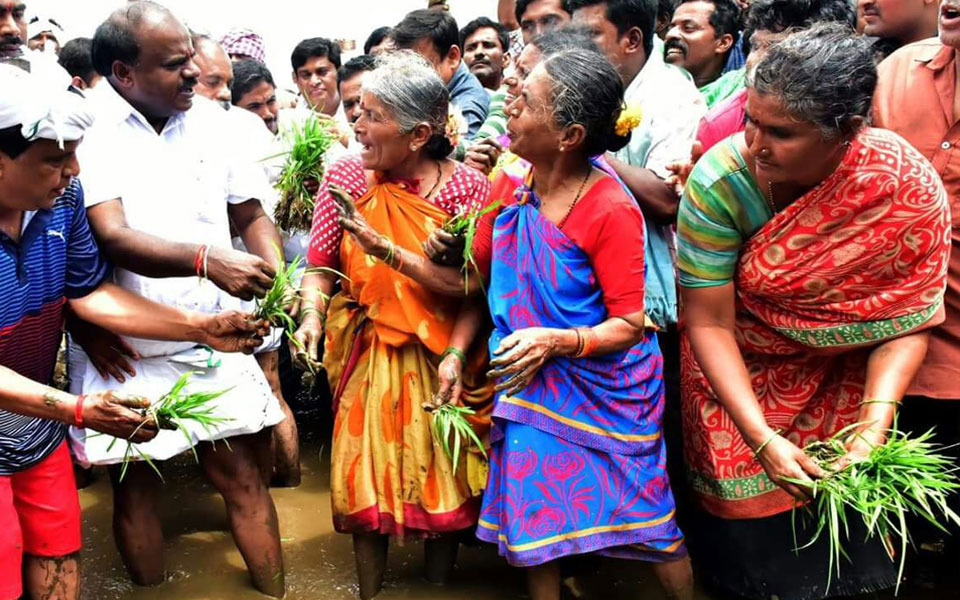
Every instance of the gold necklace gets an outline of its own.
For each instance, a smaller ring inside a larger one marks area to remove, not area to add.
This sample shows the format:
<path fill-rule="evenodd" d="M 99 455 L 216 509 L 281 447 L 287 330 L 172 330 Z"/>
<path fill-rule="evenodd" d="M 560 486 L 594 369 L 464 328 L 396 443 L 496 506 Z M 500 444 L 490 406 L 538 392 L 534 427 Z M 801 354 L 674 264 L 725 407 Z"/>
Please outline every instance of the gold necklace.
<path fill-rule="evenodd" d="M 767 187 L 768 189 L 768 196 L 764 196 L 767 203 L 770 208 L 773 215 L 776 215 L 778 211 L 775 204 L 773 190 L 772 186 L 772 182 L 768 181 Z"/>

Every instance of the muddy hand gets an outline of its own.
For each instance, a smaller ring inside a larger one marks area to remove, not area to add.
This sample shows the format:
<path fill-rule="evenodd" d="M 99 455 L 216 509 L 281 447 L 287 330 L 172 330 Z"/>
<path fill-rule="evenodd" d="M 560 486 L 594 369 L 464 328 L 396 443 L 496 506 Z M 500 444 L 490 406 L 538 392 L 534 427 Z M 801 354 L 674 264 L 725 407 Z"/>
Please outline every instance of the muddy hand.
<path fill-rule="evenodd" d="M 336 204 L 340 211 L 342 216 L 347 219 L 353 219 L 357 212 L 354 200 L 351 194 L 342 188 L 334 184 L 330 184 L 328 187 L 331 197 Z"/>

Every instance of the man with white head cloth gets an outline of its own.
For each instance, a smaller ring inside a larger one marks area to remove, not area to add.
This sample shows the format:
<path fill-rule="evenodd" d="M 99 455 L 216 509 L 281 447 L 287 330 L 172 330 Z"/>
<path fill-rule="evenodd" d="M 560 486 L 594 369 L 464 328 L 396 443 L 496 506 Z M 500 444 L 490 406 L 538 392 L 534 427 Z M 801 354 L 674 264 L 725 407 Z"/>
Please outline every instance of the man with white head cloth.
<path fill-rule="evenodd" d="M 0 176 L 0 600 L 12 600 L 20 597 L 76 599 L 79 591 L 80 510 L 66 438 L 68 424 L 143 443 L 157 435 L 156 425 L 141 412 L 150 402 L 108 390 L 86 396 L 75 396 L 48 386 L 54 370 L 66 308 L 92 322 L 122 334 L 145 338 L 194 341 L 229 351 L 252 351 L 259 334 L 241 313 L 206 315 L 156 304 L 105 281 L 109 269 L 101 257 L 86 218 L 76 150 L 92 119 L 79 96 L 49 85 L 45 80 L 7 64 L 0 69 Z"/>
<path fill-rule="evenodd" d="M 61 48 L 61 40 L 65 39 L 65 34 L 62 25 L 55 19 L 48 17 L 37 15 L 30 19 L 27 28 L 27 47 L 31 50 L 46 53 L 52 55 L 58 55 Z"/>

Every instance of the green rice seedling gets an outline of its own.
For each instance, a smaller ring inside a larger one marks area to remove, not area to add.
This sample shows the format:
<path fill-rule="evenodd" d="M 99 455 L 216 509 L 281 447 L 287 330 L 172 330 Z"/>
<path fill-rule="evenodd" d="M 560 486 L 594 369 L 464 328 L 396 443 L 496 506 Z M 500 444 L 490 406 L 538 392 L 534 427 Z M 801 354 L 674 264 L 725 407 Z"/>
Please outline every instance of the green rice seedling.
<path fill-rule="evenodd" d="M 257 319 L 267 321 L 274 327 L 280 327 L 284 329 L 291 335 L 298 328 L 296 322 L 289 313 L 291 308 L 297 299 L 297 290 L 295 286 L 296 274 L 304 265 L 304 259 L 298 255 L 287 265 L 282 252 L 279 248 L 275 248 L 278 261 L 277 269 L 271 287 L 263 298 L 256 300 L 254 314 Z"/>
<path fill-rule="evenodd" d="M 467 271 L 471 265 L 479 276 L 480 270 L 473 254 L 473 245 L 480 220 L 485 216 L 499 208 L 501 202 L 497 201 L 475 211 L 466 213 L 453 217 L 446 222 L 442 228 L 445 232 L 451 235 L 464 238 L 463 261 L 462 269 L 465 283 L 465 295 L 469 294 L 469 279 Z M 485 293 L 484 287 L 481 278 L 481 287 Z"/>
<path fill-rule="evenodd" d="M 290 150 L 282 155 L 286 156 L 282 172 L 276 186 L 281 195 L 274 214 L 276 224 L 285 232 L 300 232 L 309 231 L 314 211 L 314 198 L 307 188 L 307 180 L 321 181 L 324 173 L 324 158 L 331 145 L 339 142 L 333 124 L 311 116 L 300 127 L 293 127 L 284 131 L 283 135 Z"/>
<path fill-rule="evenodd" d="M 188 393 L 186 389 L 189 380 L 196 372 L 191 371 L 183 374 L 168 392 L 155 403 L 141 411 L 141 415 L 152 418 L 160 429 L 177 430 L 183 434 L 191 448 L 195 459 L 199 462 L 197 454 L 184 423 L 192 422 L 199 424 L 208 434 L 212 434 L 218 426 L 233 419 L 215 416 L 209 403 L 228 392 L 230 389 L 214 392 L 202 392 Z M 143 460 L 163 479 L 162 475 L 151 459 L 140 451 L 135 443 L 128 440 L 121 468 L 120 479 L 124 478 L 131 460 L 138 458 Z M 111 442 L 108 451 L 114 445 L 116 439 Z"/>
<path fill-rule="evenodd" d="M 300 255 L 296 256 L 289 264 L 285 263 L 282 251 L 275 247 L 278 261 L 277 271 L 270 288 L 264 298 L 256 300 L 254 314 L 256 319 L 265 320 L 273 326 L 282 328 L 291 342 L 299 353 L 306 354 L 306 348 L 294 337 L 298 324 L 295 318 L 290 314 L 291 308 L 298 300 L 298 291 L 294 283 L 296 279 L 297 272 L 305 266 L 306 262 Z M 304 385 L 311 388 L 317 371 L 311 361 L 302 361 L 308 370 L 304 375 Z M 327 267 L 306 268 L 304 274 L 327 272 L 345 280 L 350 280 L 345 274 Z M 322 323 L 326 316 L 316 308 L 302 310 L 303 315 L 315 311 L 320 313 Z M 320 291 L 321 298 L 325 304 L 331 298 Z"/>
<path fill-rule="evenodd" d="M 443 449 L 446 455 L 452 460 L 454 476 L 456 474 L 459 464 L 460 451 L 465 442 L 468 447 L 472 442 L 486 459 L 487 454 L 481 442 L 466 417 L 475 414 L 474 409 L 447 403 L 438 407 L 431 412 L 432 418 L 432 434 L 435 440 Z M 451 437 L 454 437 L 451 448 Z"/>
<path fill-rule="evenodd" d="M 907 528 L 907 515 L 919 516 L 945 532 L 945 523 L 951 522 L 960 525 L 960 518 L 948 505 L 949 496 L 960 489 L 960 480 L 957 475 L 958 466 L 948 457 L 941 453 L 944 447 L 932 442 L 933 430 L 913 438 L 897 429 L 896 422 L 889 432 L 886 443 L 874 447 L 863 461 L 842 465 L 839 460 L 846 454 L 846 441 L 862 423 L 845 428 L 827 440 L 813 443 L 804 450 L 828 475 L 813 481 L 786 479 L 810 490 L 813 499 L 804 509 L 812 517 L 816 528 L 810 540 L 797 550 L 809 547 L 823 535 L 827 536 L 829 543 L 828 591 L 834 574 L 839 575 L 842 559 L 850 560 L 842 545 L 849 539 L 849 519 L 860 518 L 866 526 L 868 539 L 881 538 L 893 556 L 890 539 L 900 539 L 899 582 L 902 578 L 906 551 L 911 536 Z"/>

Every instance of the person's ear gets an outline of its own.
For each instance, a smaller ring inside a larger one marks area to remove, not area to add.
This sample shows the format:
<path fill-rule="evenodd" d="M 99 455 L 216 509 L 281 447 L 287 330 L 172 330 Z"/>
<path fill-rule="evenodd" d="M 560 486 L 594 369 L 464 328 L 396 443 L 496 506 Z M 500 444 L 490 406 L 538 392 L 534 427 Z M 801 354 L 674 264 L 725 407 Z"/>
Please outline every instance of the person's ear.
<path fill-rule="evenodd" d="M 120 86 L 128 89 L 134 86 L 134 80 L 133 71 L 129 65 L 118 60 L 115 60 L 111 68 L 111 72 L 114 79 Z"/>
<path fill-rule="evenodd" d="M 644 36 L 639 27 L 632 27 L 622 36 L 625 53 L 633 53 L 645 51 L 644 40 Z"/>
<path fill-rule="evenodd" d="M 458 65 L 462 57 L 462 51 L 458 45 L 453 45 L 448 51 L 447 55 L 447 59 L 454 68 Z"/>
<path fill-rule="evenodd" d="M 734 44 L 734 40 L 732 34 L 725 34 L 718 39 L 716 47 L 716 54 L 725 54 L 731 49 Z"/>
<path fill-rule="evenodd" d="M 411 150 L 419 150 L 428 143 L 433 134 L 433 129 L 427 122 L 422 122 L 417 124 L 409 134 Z"/>
<path fill-rule="evenodd" d="M 74 76 L 71 81 L 71 85 L 75 88 L 82 91 L 86 90 L 89 87 L 84 80 L 84 79 L 78 76 Z"/>
<path fill-rule="evenodd" d="M 584 142 L 586 138 L 586 131 L 583 125 L 576 123 L 564 128 L 561 132 L 559 142 L 559 148 L 561 152 L 570 152 L 580 147 Z"/>

